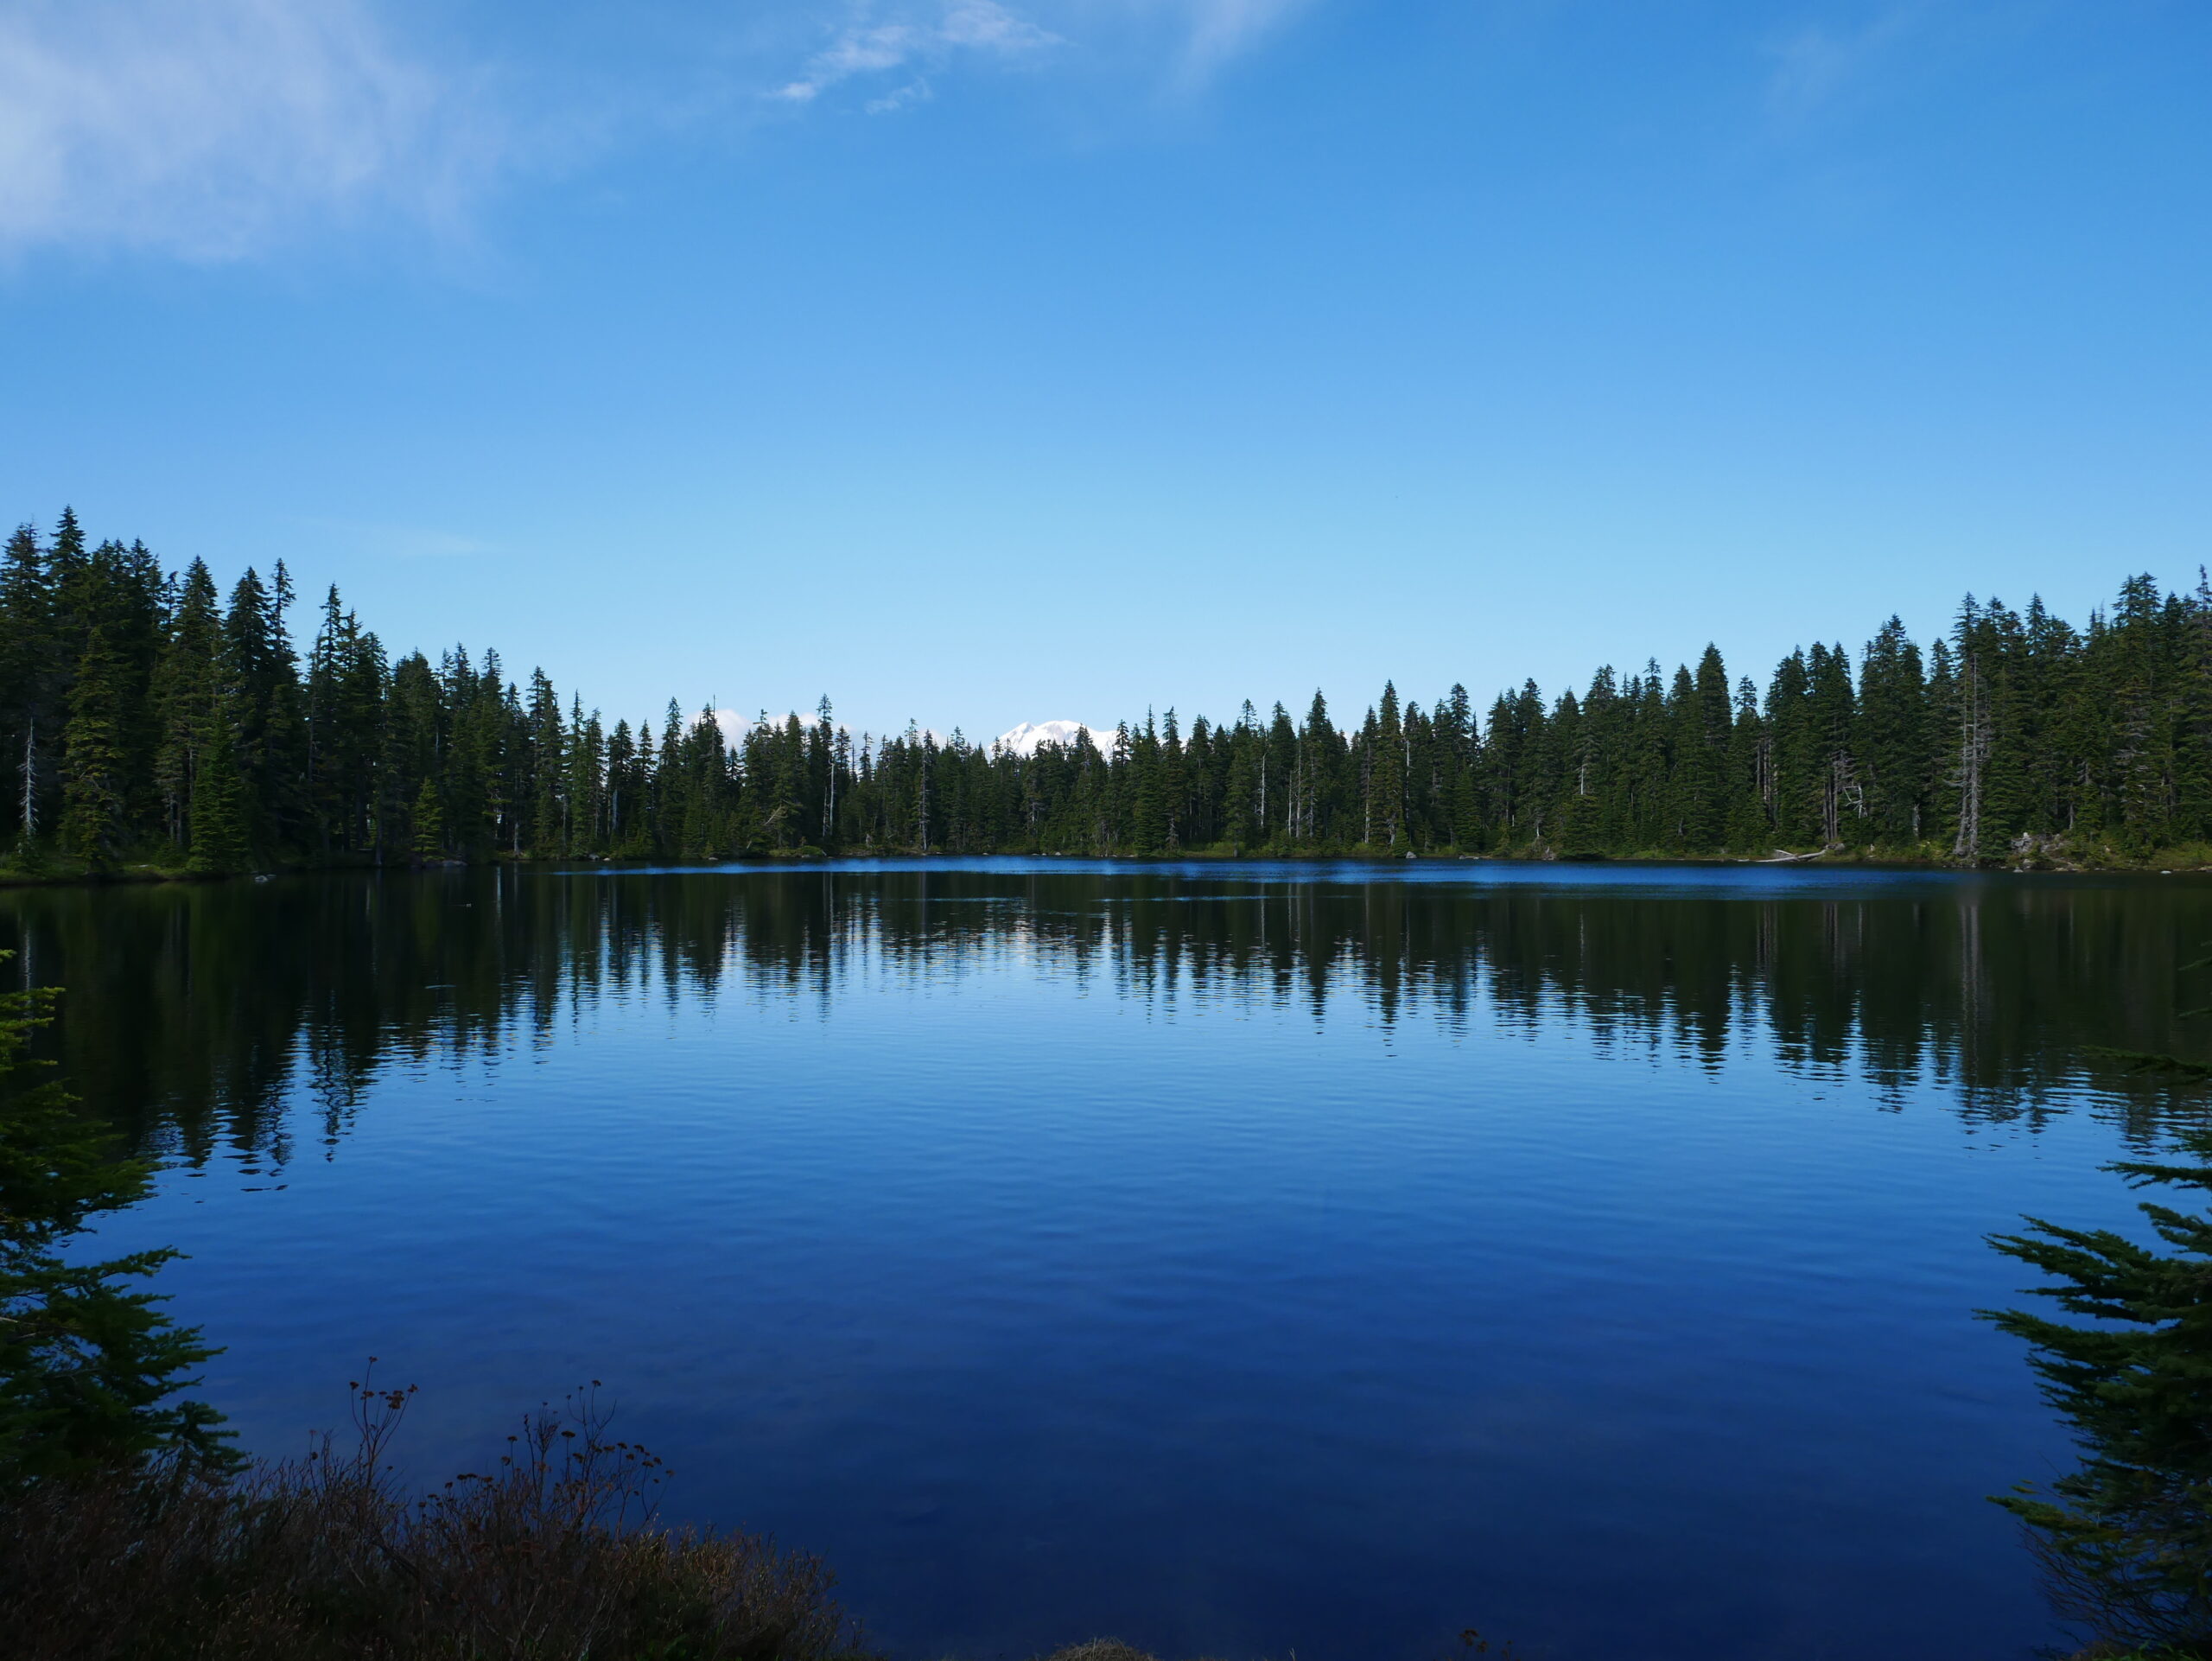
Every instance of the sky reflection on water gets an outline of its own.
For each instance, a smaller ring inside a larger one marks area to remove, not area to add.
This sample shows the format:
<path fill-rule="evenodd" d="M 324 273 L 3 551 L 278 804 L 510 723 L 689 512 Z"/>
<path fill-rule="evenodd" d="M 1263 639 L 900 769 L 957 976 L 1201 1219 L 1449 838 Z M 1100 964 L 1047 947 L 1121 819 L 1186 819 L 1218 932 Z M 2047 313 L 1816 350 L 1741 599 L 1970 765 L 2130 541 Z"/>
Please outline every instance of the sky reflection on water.
<path fill-rule="evenodd" d="M 1553 1658 L 2020 1655 L 2052 1635 L 2007 1519 L 1980 1497 L 2066 1459 L 2014 1346 L 1971 1318 L 2021 1279 L 1979 1241 L 2022 1212 L 2125 1225 L 2133 1202 L 2099 1161 L 2158 1140 L 2177 1102 L 2085 1064 L 2084 1045 L 2168 1046 L 2178 967 L 2212 930 L 2212 891 L 2182 879 L 2021 879 L 1723 868 L 1098 866 L 1046 860 L 690 872 L 482 872 L 0 895 L 0 932 L 33 977 L 70 986 L 58 1050 L 87 1099 L 172 1162 L 156 1198 L 105 1231 L 102 1250 L 173 1241 L 194 1255 L 166 1275 L 180 1313 L 228 1346 L 208 1380 L 254 1448 L 278 1452 L 333 1417 L 363 1355 L 424 1391 L 404 1451 L 424 1476 L 466 1467 L 507 1415 L 588 1376 L 613 1385 L 626 1429 L 670 1454 L 686 1513 L 762 1527 L 830 1557 L 879 1639 L 907 1655 L 1013 1656 L 1108 1630 L 1176 1654 L 1438 1657 L 1468 1625 Z"/>

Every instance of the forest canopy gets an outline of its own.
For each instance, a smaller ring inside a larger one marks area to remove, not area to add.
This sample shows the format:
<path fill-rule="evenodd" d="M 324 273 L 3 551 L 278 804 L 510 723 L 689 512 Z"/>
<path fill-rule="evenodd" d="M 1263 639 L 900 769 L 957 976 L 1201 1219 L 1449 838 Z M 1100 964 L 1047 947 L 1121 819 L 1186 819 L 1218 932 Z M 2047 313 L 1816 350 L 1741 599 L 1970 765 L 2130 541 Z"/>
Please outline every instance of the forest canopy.
<path fill-rule="evenodd" d="M 728 726 L 715 710 L 610 724 L 538 671 L 512 678 L 496 652 L 391 654 L 332 589 L 301 626 L 287 570 L 245 572 L 225 596 L 200 560 L 170 572 L 140 543 L 91 543 L 73 512 L 48 534 L 19 526 L 0 566 L 0 826 L 18 868 L 241 869 L 499 857 L 705 859 L 772 853 L 1461 853 L 1567 856 L 1764 856 L 1783 850 L 1959 861 L 2125 862 L 2212 842 L 2212 587 L 2167 593 L 2145 574 L 2077 628 L 2044 608 L 1965 599 L 1947 636 L 1921 646 L 1894 616 L 1853 657 L 1840 641 L 1792 651 L 1760 682 L 1732 675 L 1715 646 L 1675 670 L 1599 668 L 1584 690 L 1548 697 L 1531 680 L 1478 710 L 1459 684 L 1425 707 L 1387 684 L 1357 722 L 1342 726 L 1318 690 L 1301 716 L 1247 703 L 1224 723 L 1166 712 L 1027 754 L 922 731 L 855 735 L 823 698 L 815 716 Z"/>

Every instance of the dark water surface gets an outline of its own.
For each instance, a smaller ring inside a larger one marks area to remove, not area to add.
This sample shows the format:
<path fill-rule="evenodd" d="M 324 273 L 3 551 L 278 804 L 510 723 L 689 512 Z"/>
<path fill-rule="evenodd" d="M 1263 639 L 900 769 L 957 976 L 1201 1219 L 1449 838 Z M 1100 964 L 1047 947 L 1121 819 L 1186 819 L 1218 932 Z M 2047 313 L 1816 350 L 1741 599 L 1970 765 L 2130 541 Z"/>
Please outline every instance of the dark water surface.
<path fill-rule="evenodd" d="M 514 1411 L 594 1376 L 620 1398 L 620 1428 L 670 1456 L 680 1512 L 764 1529 L 830 1558 L 877 1639 L 906 1656 L 1012 1657 L 1107 1631 L 1177 1655 L 1433 1658 L 1466 1626 L 1560 1659 L 2015 1657 L 2054 1637 L 2008 1519 L 1981 1497 L 2067 1460 L 2014 1345 L 1971 1317 L 2024 1279 L 1980 1241 L 2023 1212 L 2133 1230 L 2132 1198 L 2098 1163 L 2161 1142 L 2183 1107 L 2084 1066 L 2082 1045 L 2170 1047 L 2177 967 L 2212 931 L 2212 888 L 2186 879 L 2029 878 L 1719 869 L 938 862 L 774 870 L 456 873 L 0 895 L 0 942 L 26 950 L 9 971 L 69 986 L 59 1047 L 79 1091 L 169 1162 L 156 1198 L 104 1231 L 103 1251 L 174 1242 L 193 1255 L 164 1273 L 177 1313 L 227 1346 L 207 1384 L 256 1451 L 285 1452 L 338 1416 L 363 1356 L 423 1391 L 401 1449 L 423 1478 L 474 1465 Z"/>

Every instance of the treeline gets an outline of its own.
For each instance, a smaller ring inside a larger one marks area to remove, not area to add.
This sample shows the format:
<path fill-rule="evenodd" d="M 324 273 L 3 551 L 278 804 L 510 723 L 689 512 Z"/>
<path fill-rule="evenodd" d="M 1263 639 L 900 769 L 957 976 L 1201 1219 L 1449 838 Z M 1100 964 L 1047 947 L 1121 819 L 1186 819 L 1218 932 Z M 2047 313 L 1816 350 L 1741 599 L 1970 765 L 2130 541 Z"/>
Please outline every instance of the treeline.
<path fill-rule="evenodd" d="M 1425 709 L 1390 687 L 1346 730 L 1317 691 L 1301 719 L 1245 705 L 1232 723 L 1163 716 L 1023 755 L 916 729 L 880 737 L 838 727 L 825 697 L 813 720 L 755 721 L 733 742 L 715 710 L 610 725 L 538 671 L 511 680 L 496 652 L 391 655 L 331 589 L 296 646 L 289 576 L 246 571 L 225 597 L 201 562 L 167 573 L 143 544 L 89 541 L 67 512 L 50 537 L 19 527 L 0 572 L 0 831 L 22 866 L 60 857 L 99 870 L 132 862 L 216 872 L 276 865 L 550 857 L 702 858 L 801 852 L 1467 852 L 1545 856 L 1760 854 L 1827 849 L 1979 862 L 2018 856 L 2125 858 L 2212 840 L 2212 588 L 2167 594 L 2144 575 L 2078 630 L 2032 601 L 2024 611 L 1967 599 L 1948 636 L 1921 648 L 1893 617 L 1853 659 L 1839 642 L 1791 652 L 1761 685 L 1731 675 L 1711 646 L 1691 669 L 1599 670 L 1586 690 L 1547 699 L 1532 681 L 1478 711 L 1459 684 Z"/>

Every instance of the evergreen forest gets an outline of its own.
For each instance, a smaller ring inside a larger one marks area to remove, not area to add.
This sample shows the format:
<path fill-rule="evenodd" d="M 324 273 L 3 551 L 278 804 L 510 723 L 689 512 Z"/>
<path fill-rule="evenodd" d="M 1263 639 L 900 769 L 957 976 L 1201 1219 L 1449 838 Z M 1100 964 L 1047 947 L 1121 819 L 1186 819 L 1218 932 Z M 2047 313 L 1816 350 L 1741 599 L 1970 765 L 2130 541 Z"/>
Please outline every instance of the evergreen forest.
<path fill-rule="evenodd" d="M 1794 650 L 1760 680 L 1732 674 L 1712 645 L 1689 666 L 1598 670 L 1584 690 L 1548 697 L 1530 681 L 1479 708 L 1457 684 L 1426 707 L 1386 684 L 1355 721 L 1343 721 L 1317 690 L 1302 714 L 1247 703 L 1224 723 L 1166 712 L 1027 755 L 921 730 L 854 735 L 823 700 L 814 717 L 727 724 L 713 709 L 610 723 L 537 671 L 512 678 L 496 652 L 392 654 L 332 590 L 302 619 L 286 568 L 245 572 L 225 595 L 202 562 L 168 572 L 141 543 L 92 542 L 70 512 L 49 533 L 18 527 L 0 569 L 0 837 L 19 873 L 237 870 L 504 858 L 707 860 L 752 855 L 916 853 L 1497 855 L 1529 857 L 1834 856 L 2051 865 L 2138 862 L 2212 845 L 2212 586 L 2168 593 L 2145 574 L 2076 627 L 2031 600 L 2024 609 L 1967 598 L 1946 637 L 1919 645 L 1894 617 L 1853 655 L 1839 641 Z"/>

